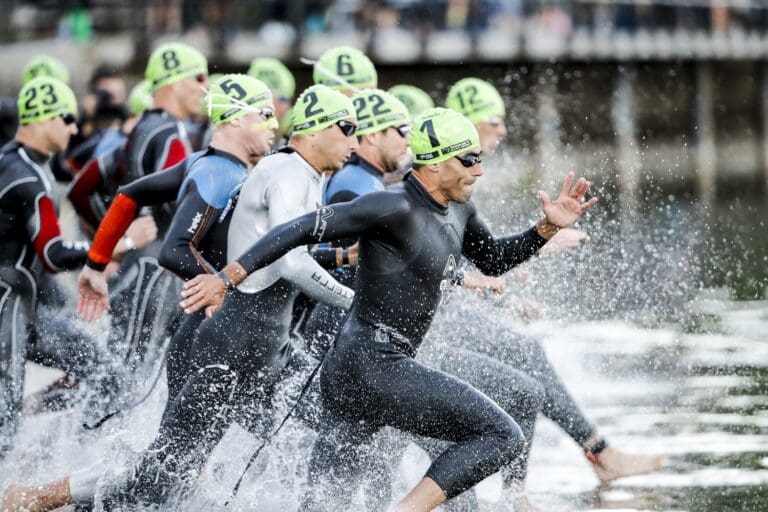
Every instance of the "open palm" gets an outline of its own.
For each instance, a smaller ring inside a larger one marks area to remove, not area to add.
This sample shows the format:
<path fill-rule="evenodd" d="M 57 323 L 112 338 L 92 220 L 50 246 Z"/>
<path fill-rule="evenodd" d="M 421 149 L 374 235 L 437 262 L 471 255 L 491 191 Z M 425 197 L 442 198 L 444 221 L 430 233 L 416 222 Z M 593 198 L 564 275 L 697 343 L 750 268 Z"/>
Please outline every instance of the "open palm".
<path fill-rule="evenodd" d="M 538 194 L 542 204 L 542 209 L 546 217 L 547 222 L 561 228 L 565 228 L 569 227 L 587 210 L 597 203 L 597 197 L 584 202 L 585 193 L 589 190 L 590 184 L 586 179 L 582 177 L 574 184 L 575 175 L 574 172 L 569 172 L 565 179 L 559 195 L 554 201 L 551 201 L 547 193 L 540 190 Z"/>

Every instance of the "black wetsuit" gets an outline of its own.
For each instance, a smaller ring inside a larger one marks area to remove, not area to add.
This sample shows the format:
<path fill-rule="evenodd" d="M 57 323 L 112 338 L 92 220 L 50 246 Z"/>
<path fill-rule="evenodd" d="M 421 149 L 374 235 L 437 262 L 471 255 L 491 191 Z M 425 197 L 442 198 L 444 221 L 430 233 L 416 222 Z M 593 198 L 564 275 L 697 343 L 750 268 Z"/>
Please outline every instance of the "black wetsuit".
<path fill-rule="evenodd" d="M 523 445 L 522 433 L 512 418 L 481 393 L 459 379 L 421 365 L 413 359 L 439 303 L 442 291 L 450 285 L 462 253 L 486 274 L 499 275 L 528 259 L 546 242 L 533 228 L 516 236 L 494 239 L 471 203 L 440 205 L 429 196 L 412 174 L 385 192 L 369 194 L 349 203 L 325 207 L 270 231 L 238 260 L 249 273 L 270 263 L 295 246 L 349 237 L 360 237 L 360 255 L 354 304 L 320 374 L 325 419 L 313 452 L 309 470 L 310 489 L 303 506 L 310 510 L 342 510 L 349 506 L 351 485 L 363 461 L 363 447 L 378 429 L 388 425 L 414 434 L 447 440 L 455 443 L 433 462 L 427 474 L 451 499 L 514 460 Z"/>
<path fill-rule="evenodd" d="M 193 155 L 187 159 L 189 171 L 178 194 L 176 213 L 168 230 L 159 258 L 160 265 L 186 280 L 203 273 L 217 272 L 226 264 L 227 244 L 227 235 L 233 207 L 247 172 L 247 165 L 232 154 L 211 148 Z M 167 372 L 169 396 L 168 402 L 171 403 L 190 374 L 189 352 L 194 336 L 205 317 L 205 310 L 185 316 L 180 327 L 173 336 L 167 354 Z"/>
<path fill-rule="evenodd" d="M 79 268 L 85 262 L 88 242 L 70 242 L 62 239 L 57 214 L 57 201 L 53 186 L 53 178 L 48 165 L 49 157 L 13 141 L 0 148 L 0 266 L 0 457 L 9 446 L 18 423 L 22 398 L 25 362 L 28 358 L 41 364 L 54 365 L 82 379 L 87 379 L 101 365 L 107 365 L 107 357 L 90 336 L 78 331 L 72 318 L 61 313 L 61 302 L 53 299 L 61 295 L 49 273 Z"/>

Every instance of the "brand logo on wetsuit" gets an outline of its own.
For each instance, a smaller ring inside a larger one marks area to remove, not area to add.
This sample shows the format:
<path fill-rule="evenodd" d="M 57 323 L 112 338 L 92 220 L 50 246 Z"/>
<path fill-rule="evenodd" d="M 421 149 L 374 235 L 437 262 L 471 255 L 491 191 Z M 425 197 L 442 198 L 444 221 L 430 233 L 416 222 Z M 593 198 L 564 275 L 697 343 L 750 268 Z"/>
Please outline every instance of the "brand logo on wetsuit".
<path fill-rule="evenodd" d="M 199 213 L 196 213 L 192 220 L 192 222 L 190 226 L 187 231 L 191 234 L 195 234 L 194 233 L 200 224 L 200 223 L 202 219 L 202 213 L 198 212 Z"/>
<path fill-rule="evenodd" d="M 327 228 L 327 220 L 335 214 L 334 210 L 330 206 L 326 206 L 321 208 L 316 211 L 316 217 L 314 229 L 311 236 L 315 237 L 318 241 L 321 241 Z"/>
<path fill-rule="evenodd" d="M 446 291 L 454 280 L 456 276 L 457 271 L 457 267 L 456 260 L 453 254 L 449 254 L 446 265 L 443 271 L 444 279 L 440 283 L 440 291 L 442 292 Z"/>

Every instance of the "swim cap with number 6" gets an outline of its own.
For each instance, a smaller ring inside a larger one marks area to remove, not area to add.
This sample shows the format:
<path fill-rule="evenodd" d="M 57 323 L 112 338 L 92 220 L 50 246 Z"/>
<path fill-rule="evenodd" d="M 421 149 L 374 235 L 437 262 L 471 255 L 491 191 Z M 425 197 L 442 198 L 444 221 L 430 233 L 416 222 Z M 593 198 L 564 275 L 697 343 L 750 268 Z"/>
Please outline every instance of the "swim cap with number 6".
<path fill-rule="evenodd" d="M 265 83 L 253 77 L 241 74 L 228 74 L 221 77 L 210 85 L 210 89 L 206 97 L 206 103 L 210 120 L 217 125 L 239 118 L 264 106 L 272 107 L 272 93 Z M 277 128 L 277 122 L 272 118 L 270 123 L 272 128 Z"/>
<path fill-rule="evenodd" d="M 63 82 L 54 78 L 42 76 L 31 80 L 21 88 L 17 102 L 19 124 L 24 125 L 51 119 L 61 115 L 77 115 L 77 103 L 73 91 Z"/>
<path fill-rule="evenodd" d="M 405 105 L 394 96 L 382 90 L 376 89 L 369 89 L 357 93 L 352 99 L 356 112 L 358 122 L 357 135 L 363 135 L 382 131 L 390 127 L 410 124 L 410 115 Z"/>
<path fill-rule="evenodd" d="M 292 117 L 293 127 L 292 134 L 296 135 L 313 133 L 318 132 L 334 124 L 340 120 L 349 118 L 356 119 L 355 109 L 350 98 L 323 85 L 314 85 L 303 91 L 297 100 L 292 110 Z"/>
<path fill-rule="evenodd" d="M 145 73 L 145 77 L 152 85 L 154 90 L 174 83 L 186 78 L 195 77 L 199 75 L 208 75 L 207 61 L 203 54 L 191 46 L 181 43 L 170 43 L 161 46 L 154 50 L 150 56 Z"/>
<path fill-rule="evenodd" d="M 322 54 L 314 66 L 313 77 L 315 84 L 322 84 L 337 90 L 349 90 L 353 88 L 361 89 L 377 87 L 377 72 L 371 60 L 361 51 L 355 48 L 347 46 L 342 46 L 328 50 Z"/>
<path fill-rule="evenodd" d="M 410 138 L 410 142 L 415 164 L 433 164 L 442 162 L 479 146 L 479 138 L 476 128 L 469 119 L 460 113 L 450 109 L 438 107 L 423 112 L 414 118 Z"/>
<path fill-rule="evenodd" d="M 482 122 L 489 118 L 496 117 L 502 117 L 506 114 L 503 100 L 497 89 L 489 82 L 476 78 L 465 78 L 453 85 L 449 91 L 446 100 L 446 107 L 453 109 L 465 115 L 475 124 Z"/>

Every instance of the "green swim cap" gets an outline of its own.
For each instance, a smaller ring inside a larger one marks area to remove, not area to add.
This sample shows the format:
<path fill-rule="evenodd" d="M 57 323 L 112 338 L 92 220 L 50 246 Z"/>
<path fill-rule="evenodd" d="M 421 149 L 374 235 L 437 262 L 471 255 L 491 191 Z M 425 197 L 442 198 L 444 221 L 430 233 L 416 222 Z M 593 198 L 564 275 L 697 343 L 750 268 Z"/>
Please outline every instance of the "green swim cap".
<path fill-rule="evenodd" d="M 410 142 L 415 164 L 434 164 L 447 160 L 472 148 L 480 145 L 477 131 L 474 125 L 468 118 L 456 111 L 446 108 L 439 107 L 426 110 L 414 118 L 410 138 Z"/>
<path fill-rule="evenodd" d="M 136 115 L 140 114 L 146 110 L 153 108 L 154 99 L 153 98 L 151 85 L 148 80 L 143 80 L 132 88 L 128 97 L 127 102 L 130 114 L 132 115 Z"/>
<path fill-rule="evenodd" d="M 244 116 L 263 106 L 272 106 L 272 94 L 266 84 L 256 78 L 242 74 L 227 74 L 220 78 L 211 85 L 206 98 L 207 112 L 210 119 L 216 126 Z M 277 124 L 275 120 L 272 127 L 277 128 Z"/>
<path fill-rule="evenodd" d="M 287 67 L 281 62 L 274 58 L 257 58 L 252 61 L 248 70 L 247 74 L 260 80 L 265 83 L 277 98 L 289 100 L 295 95 L 295 80 L 293 75 Z"/>
<path fill-rule="evenodd" d="M 488 82 L 477 78 L 465 78 L 453 85 L 449 91 L 446 100 L 446 107 L 453 109 L 465 115 L 475 124 L 482 122 L 491 117 L 503 117 L 506 111 L 502 97 L 494 86 Z"/>
<path fill-rule="evenodd" d="M 411 116 L 414 117 L 429 108 L 434 108 L 434 102 L 430 96 L 424 91 L 418 87 L 402 84 L 391 87 L 388 92 L 400 100 L 407 108 Z"/>
<path fill-rule="evenodd" d="M 290 135 L 292 131 L 293 127 L 293 108 L 290 108 L 284 113 L 283 117 L 279 121 L 279 127 L 280 133 L 286 135 Z"/>
<path fill-rule="evenodd" d="M 352 99 L 358 122 L 357 135 L 363 135 L 382 131 L 390 127 L 410 124 L 410 116 L 404 104 L 394 96 L 382 90 L 374 89 L 358 92 Z"/>
<path fill-rule="evenodd" d="M 30 81 L 21 88 L 17 102 L 19 124 L 24 125 L 51 119 L 61 115 L 77 115 L 77 102 L 74 94 L 68 85 L 61 81 L 51 77 L 41 76 Z"/>
<path fill-rule="evenodd" d="M 203 54 L 191 46 L 181 43 L 170 43 L 161 46 L 154 50 L 150 56 L 145 73 L 145 77 L 152 85 L 154 90 L 177 82 L 185 78 L 208 74 L 207 61 Z"/>
<path fill-rule="evenodd" d="M 355 48 L 347 46 L 342 46 L 328 50 L 322 54 L 314 66 L 313 77 L 315 84 L 322 84 L 337 90 L 348 90 L 354 88 L 361 89 L 377 87 L 377 72 L 371 60 L 361 51 Z M 345 85 L 341 80 L 346 81 Z"/>
<path fill-rule="evenodd" d="M 350 98 L 323 85 L 314 85 L 302 92 L 292 110 L 292 119 L 293 129 L 292 134 L 309 134 L 318 132 L 334 124 L 338 121 L 349 117 L 356 118 L 355 109 Z"/>
<path fill-rule="evenodd" d="M 70 75 L 66 66 L 59 60 L 53 57 L 46 55 L 38 55 L 31 60 L 24 69 L 22 80 L 22 86 L 35 78 L 43 76 L 52 77 L 68 84 L 70 80 Z"/>

